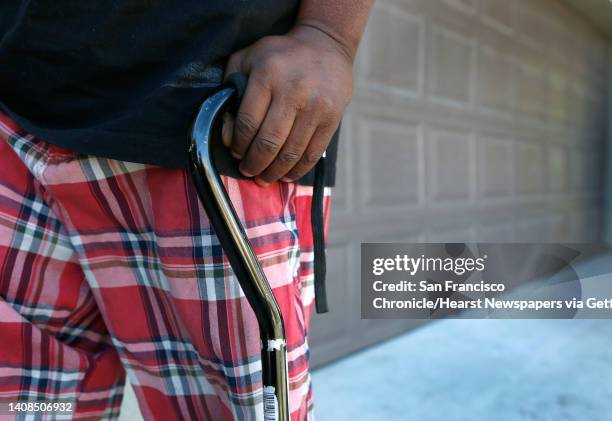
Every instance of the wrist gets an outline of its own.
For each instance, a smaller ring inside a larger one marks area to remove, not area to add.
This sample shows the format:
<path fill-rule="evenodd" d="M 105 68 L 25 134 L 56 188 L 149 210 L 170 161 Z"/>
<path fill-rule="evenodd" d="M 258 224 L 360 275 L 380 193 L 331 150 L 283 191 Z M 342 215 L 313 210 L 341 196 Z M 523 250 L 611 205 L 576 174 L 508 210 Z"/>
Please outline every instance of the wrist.
<path fill-rule="evenodd" d="M 351 41 L 322 23 L 312 19 L 302 19 L 297 22 L 291 32 L 291 33 L 296 39 L 304 41 L 317 42 L 323 41 L 330 44 L 349 60 L 352 63 L 355 57 L 359 41 L 360 40 Z"/>

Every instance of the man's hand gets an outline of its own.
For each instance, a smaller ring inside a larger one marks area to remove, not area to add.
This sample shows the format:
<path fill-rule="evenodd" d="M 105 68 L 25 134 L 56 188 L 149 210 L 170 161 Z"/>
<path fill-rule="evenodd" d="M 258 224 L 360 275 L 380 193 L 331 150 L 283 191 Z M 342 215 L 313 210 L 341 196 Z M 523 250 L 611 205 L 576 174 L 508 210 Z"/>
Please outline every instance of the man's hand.
<path fill-rule="evenodd" d="M 352 47 L 344 44 L 331 34 L 314 26 L 297 24 L 287 35 L 265 37 L 231 56 L 226 69 L 226 75 L 239 71 L 249 75 L 248 85 L 235 119 L 228 115 L 224 116 L 223 141 L 235 157 L 241 159 L 240 170 L 245 176 L 255 176 L 255 181 L 263 187 L 278 180 L 293 181 L 307 173 L 322 156 L 339 124 L 342 114 L 352 96 L 352 68 L 355 51 Z"/>

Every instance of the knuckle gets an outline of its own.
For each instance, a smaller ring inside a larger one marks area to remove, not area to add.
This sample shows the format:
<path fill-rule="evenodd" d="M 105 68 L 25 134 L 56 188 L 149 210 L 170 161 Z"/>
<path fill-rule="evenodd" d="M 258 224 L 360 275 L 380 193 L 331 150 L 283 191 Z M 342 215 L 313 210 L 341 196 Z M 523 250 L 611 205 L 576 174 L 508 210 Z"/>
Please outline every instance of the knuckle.
<path fill-rule="evenodd" d="M 320 158 L 320 154 L 318 153 L 310 152 L 312 153 L 306 153 L 303 158 L 306 165 L 311 166 L 317 163 Z"/>
<path fill-rule="evenodd" d="M 329 130 L 335 131 L 338 126 L 341 119 L 342 119 L 342 115 L 341 112 L 331 111 L 327 113 L 326 113 L 324 117 L 322 118 L 321 123 L 322 127 Z"/>
<path fill-rule="evenodd" d="M 282 143 L 277 136 L 271 136 L 265 135 L 263 136 L 259 136 L 255 139 L 254 146 L 256 147 L 258 152 L 265 154 L 274 153 L 278 151 Z"/>
<path fill-rule="evenodd" d="M 290 92 L 294 95 L 303 96 L 307 98 L 307 95 L 310 89 L 310 84 L 306 78 L 302 74 L 293 75 L 288 81 L 289 88 Z"/>
<path fill-rule="evenodd" d="M 230 57 L 227 64 L 227 69 L 228 69 L 232 72 L 236 71 L 240 68 L 240 64 L 243 58 L 243 52 L 239 51 L 230 56 Z"/>
<path fill-rule="evenodd" d="M 249 115 L 245 113 L 241 113 L 239 112 L 234 123 L 234 129 L 238 136 L 246 138 L 252 137 L 252 136 L 257 129 L 257 126 L 254 119 Z"/>
<path fill-rule="evenodd" d="M 298 152 L 289 150 L 287 151 L 283 151 L 283 152 L 279 154 L 278 159 L 283 163 L 287 164 L 291 164 L 297 162 L 301 156 Z"/>
<path fill-rule="evenodd" d="M 336 108 L 336 103 L 334 99 L 329 95 L 324 94 L 320 93 L 315 95 L 311 99 L 311 105 L 315 108 L 321 110 L 332 110 Z"/>
<path fill-rule="evenodd" d="M 280 73 L 284 65 L 284 60 L 276 55 L 271 55 L 266 57 L 262 64 L 263 71 L 269 75 L 267 76 L 274 75 Z"/>

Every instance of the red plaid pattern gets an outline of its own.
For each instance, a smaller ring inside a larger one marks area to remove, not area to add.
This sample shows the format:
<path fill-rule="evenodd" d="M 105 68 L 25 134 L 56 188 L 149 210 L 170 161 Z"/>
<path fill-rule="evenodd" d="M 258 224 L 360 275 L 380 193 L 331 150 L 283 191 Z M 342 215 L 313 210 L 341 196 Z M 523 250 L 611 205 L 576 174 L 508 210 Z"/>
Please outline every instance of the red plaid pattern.
<path fill-rule="evenodd" d="M 185 171 L 84 156 L 48 144 L 20 130 L 10 119 L 0 114 L 0 400 L 23 399 L 73 399 L 78 417 L 112 419 L 118 415 L 126 371 L 145 419 L 176 420 L 260 420 L 263 414 L 259 335 L 256 320 L 211 229 L 190 179 Z M 312 417 L 311 386 L 308 365 L 308 329 L 314 298 L 310 207 L 313 188 L 279 182 L 263 189 L 249 180 L 223 179 L 272 286 L 284 316 L 288 339 L 291 419 L 300 420 Z M 330 198 L 328 190 L 325 203 L 327 218 Z"/>

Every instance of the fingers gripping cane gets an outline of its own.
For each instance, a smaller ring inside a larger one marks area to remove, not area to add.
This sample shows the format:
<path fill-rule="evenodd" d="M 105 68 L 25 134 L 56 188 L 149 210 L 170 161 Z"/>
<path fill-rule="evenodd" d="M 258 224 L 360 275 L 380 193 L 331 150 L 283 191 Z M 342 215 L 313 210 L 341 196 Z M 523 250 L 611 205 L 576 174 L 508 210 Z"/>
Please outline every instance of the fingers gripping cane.
<path fill-rule="evenodd" d="M 228 86 L 221 89 L 204 101 L 199 110 L 191 131 L 189 151 L 191 172 L 198 194 L 215 232 L 244 293 L 257 318 L 260 332 L 263 388 L 264 421 L 289 421 L 288 388 L 288 374 L 285 330 L 282 316 L 277 302 L 232 204 L 215 165 L 214 154 L 220 149 L 221 135 L 220 116 L 227 111 L 235 110 L 239 101 L 237 88 L 233 86 Z M 245 84 L 244 78 L 240 83 Z"/>

